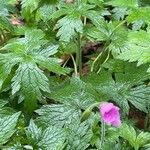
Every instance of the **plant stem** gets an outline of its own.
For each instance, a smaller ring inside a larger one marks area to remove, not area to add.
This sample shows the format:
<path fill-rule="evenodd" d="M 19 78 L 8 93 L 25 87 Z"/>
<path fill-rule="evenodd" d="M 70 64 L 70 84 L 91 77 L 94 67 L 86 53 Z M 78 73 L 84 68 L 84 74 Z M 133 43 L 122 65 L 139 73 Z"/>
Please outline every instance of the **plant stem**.
<path fill-rule="evenodd" d="M 78 33 L 78 37 L 77 41 L 78 51 L 76 53 L 76 64 L 79 69 L 78 68 L 79 75 L 81 75 L 82 65 L 82 55 L 81 42 L 81 37 L 80 33 Z"/>
<path fill-rule="evenodd" d="M 80 0 L 77 0 L 77 4 L 79 7 L 80 3 Z"/>
<path fill-rule="evenodd" d="M 113 33 L 122 25 L 127 21 L 125 20 L 122 21 L 122 22 L 115 27 L 110 36 L 112 36 Z"/>
<path fill-rule="evenodd" d="M 110 40 L 107 40 L 102 50 L 102 52 L 100 52 L 100 53 L 93 62 L 91 68 L 91 73 L 92 71 L 93 73 L 95 64 L 101 56 L 103 52 L 107 50 L 110 43 Z M 123 21 L 115 27 L 111 34 L 110 35 L 109 39 L 111 39 L 111 37 L 116 30 L 127 21 L 125 20 Z M 106 62 L 109 58 L 108 56 L 106 61 L 103 62 Z M 100 72 L 100 69 L 97 71 Z"/>
<path fill-rule="evenodd" d="M 104 62 L 103 63 L 104 65 L 105 61 L 106 63 L 109 58 L 110 56 L 110 51 L 109 51 L 107 56 Z M 99 74 L 101 70 L 101 66 L 97 72 L 97 74 Z"/>
<path fill-rule="evenodd" d="M 96 63 L 101 56 L 104 51 L 107 50 L 108 47 L 110 42 L 108 41 L 107 41 L 104 46 L 102 50 L 103 51 L 99 53 L 99 54 L 93 62 L 91 66 L 91 72 L 95 71 L 94 70 L 94 67 Z"/>
<path fill-rule="evenodd" d="M 147 131 L 148 131 L 150 127 L 149 128 L 150 115 L 150 108 L 148 108 L 148 112 L 145 119 L 144 126 L 144 130 Z"/>
<path fill-rule="evenodd" d="M 102 120 L 101 122 L 101 135 L 100 148 L 102 149 L 104 143 L 105 135 L 105 124 Z"/>
<path fill-rule="evenodd" d="M 148 116 L 149 115 L 146 115 L 144 123 L 144 131 L 147 131 L 148 123 L 148 119 L 149 121 Z"/>
<path fill-rule="evenodd" d="M 70 55 L 71 57 L 73 62 L 75 73 L 76 76 L 78 76 L 77 67 L 75 60 L 72 54 Z"/>
<path fill-rule="evenodd" d="M 69 60 L 69 57 L 64 63 L 62 67 L 64 68 Z"/>
<path fill-rule="evenodd" d="M 83 22 L 84 26 L 86 26 L 86 23 L 87 19 L 88 18 L 84 17 L 84 24 Z"/>
<path fill-rule="evenodd" d="M 91 105 L 82 113 L 81 118 L 81 122 L 86 121 L 84 120 L 88 119 L 92 112 L 92 109 L 95 107 L 97 107 L 101 104 L 98 102 L 96 103 L 94 103 Z"/>

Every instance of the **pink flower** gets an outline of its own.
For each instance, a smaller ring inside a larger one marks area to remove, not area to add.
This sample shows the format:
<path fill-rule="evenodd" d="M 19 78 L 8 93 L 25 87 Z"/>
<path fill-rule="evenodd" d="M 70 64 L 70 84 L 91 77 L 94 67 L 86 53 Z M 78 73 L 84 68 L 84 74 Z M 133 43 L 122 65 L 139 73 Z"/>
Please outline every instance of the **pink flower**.
<path fill-rule="evenodd" d="M 101 115 L 103 121 L 107 124 L 112 125 L 116 127 L 119 127 L 121 124 L 120 117 L 119 108 L 112 103 L 105 102 L 105 103 L 100 104 L 100 109 L 99 107 Z"/>

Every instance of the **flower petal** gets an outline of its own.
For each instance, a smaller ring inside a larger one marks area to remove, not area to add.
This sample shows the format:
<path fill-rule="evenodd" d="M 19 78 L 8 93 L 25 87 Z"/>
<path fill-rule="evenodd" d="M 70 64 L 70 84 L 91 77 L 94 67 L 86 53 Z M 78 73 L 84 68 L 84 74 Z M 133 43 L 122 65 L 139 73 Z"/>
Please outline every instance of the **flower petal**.
<path fill-rule="evenodd" d="M 116 127 L 119 127 L 121 124 L 120 117 L 119 108 L 112 103 L 104 102 L 106 103 L 102 103 L 100 106 L 100 111 L 102 119 L 105 123 L 110 125 L 110 124 Z"/>

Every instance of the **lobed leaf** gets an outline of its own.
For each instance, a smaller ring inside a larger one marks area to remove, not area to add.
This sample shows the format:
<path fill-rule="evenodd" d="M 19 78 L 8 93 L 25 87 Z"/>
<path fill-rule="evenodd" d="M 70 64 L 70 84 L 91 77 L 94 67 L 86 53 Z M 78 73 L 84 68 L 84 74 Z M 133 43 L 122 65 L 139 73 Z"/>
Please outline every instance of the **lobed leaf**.
<path fill-rule="evenodd" d="M 20 90 L 22 91 L 25 96 L 31 99 L 32 97 L 34 100 L 36 96 L 39 100 L 41 97 L 41 92 L 40 90 L 47 92 L 49 92 L 49 88 L 48 81 L 47 77 L 43 74 L 43 71 L 38 68 L 36 64 L 28 62 L 29 63 L 24 63 L 20 64 L 18 70 L 17 68 L 16 75 L 13 77 L 12 82 L 12 94 L 14 94 Z"/>
<path fill-rule="evenodd" d="M 16 131 L 16 127 L 18 120 L 18 118 L 20 114 L 20 112 L 14 114 L 13 115 L 1 118 L 0 119 L 0 145 L 5 144 L 14 133 Z"/>
<path fill-rule="evenodd" d="M 59 36 L 61 41 L 69 42 L 70 40 L 71 39 L 72 39 L 76 32 L 81 33 L 83 32 L 83 24 L 79 17 L 66 16 L 59 20 L 55 27 L 55 29 L 59 29 L 57 35 L 58 38 Z"/>
<path fill-rule="evenodd" d="M 46 129 L 38 128 L 33 121 L 32 119 L 30 122 L 30 124 L 27 131 L 26 132 L 28 140 L 28 141 L 32 146 L 33 148 L 38 149 L 53 150 L 57 150 L 62 148 L 65 140 L 65 133 L 63 129 L 55 127 L 56 126 L 50 126 L 47 128 Z"/>
<path fill-rule="evenodd" d="M 76 108 L 77 107 L 72 106 L 69 104 L 50 104 L 52 105 L 48 105 L 44 106 L 41 108 L 35 111 L 39 115 L 41 116 L 36 119 L 39 121 L 43 124 L 47 125 L 62 126 L 62 127 L 68 124 L 70 124 L 75 120 L 79 120 L 80 118 L 81 112 L 82 111 Z"/>

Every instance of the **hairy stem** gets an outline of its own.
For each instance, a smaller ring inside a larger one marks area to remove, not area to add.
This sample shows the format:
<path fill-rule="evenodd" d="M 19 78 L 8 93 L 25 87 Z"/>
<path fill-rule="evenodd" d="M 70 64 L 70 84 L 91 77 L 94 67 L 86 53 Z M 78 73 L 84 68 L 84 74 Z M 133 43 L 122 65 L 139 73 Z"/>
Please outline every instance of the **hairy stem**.
<path fill-rule="evenodd" d="M 92 112 L 92 109 L 99 106 L 101 104 L 98 102 L 96 103 L 94 103 L 87 108 L 82 114 L 81 118 L 81 122 L 82 122 L 88 119 L 90 116 Z"/>
<path fill-rule="evenodd" d="M 79 74 L 81 75 L 82 65 L 82 55 L 81 42 L 81 37 L 80 33 L 78 33 L 78 37 L 77 41 L 78 51 L 76 53 L 76 66 L 77 64 Z"/>
<path fill-rule="evenodd" d="M 100 146 L 101 150 L 103 147 L 105 136 L 105 124 L 102 120 L 101 122 L 101 137 Z"/>
<path fill-rule="evenodd" d="M 78 76 L 77 67 L 75 60 L 72 54 L 69 56 L 71 56 L 73 63 L 74 67 L 75 75 Z"/>

